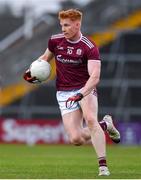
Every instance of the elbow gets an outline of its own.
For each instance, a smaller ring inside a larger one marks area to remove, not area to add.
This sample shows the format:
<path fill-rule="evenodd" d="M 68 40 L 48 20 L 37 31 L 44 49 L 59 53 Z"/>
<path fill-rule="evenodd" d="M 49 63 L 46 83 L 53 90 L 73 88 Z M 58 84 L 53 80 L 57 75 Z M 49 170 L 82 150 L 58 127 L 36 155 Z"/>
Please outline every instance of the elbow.
<path fill-rule="evenodd" d="M 93 77 L 93 81 L 95 85 L 95 86 L 99 84 L 100 80 L 99 76 L 95 76 Z"/>
<path fill-rule="evenodd" d="M 48 57 L 46 54 L 44 54 L 41 56 L 43 60 L 47 61 Z"/>
<path fill-rule="evenodd" d="M 96 80 L 95 78 L 95 86 L 97 86 L 99 84 L 100 80 L 98 77 Z"/>
<path fill-rule="evenodd" d="M 95 87 L 99 84 L 100 80 L 100 78 L 95 76 L 95 78 L 94 76 L 92 82 L 93 80 L 93 89 Z"/>
<path fill-rule="evenodd" d="M 97 78 L 96 83 L 97 84 L 99 84 L 100 80 L 100 78 Z"/>

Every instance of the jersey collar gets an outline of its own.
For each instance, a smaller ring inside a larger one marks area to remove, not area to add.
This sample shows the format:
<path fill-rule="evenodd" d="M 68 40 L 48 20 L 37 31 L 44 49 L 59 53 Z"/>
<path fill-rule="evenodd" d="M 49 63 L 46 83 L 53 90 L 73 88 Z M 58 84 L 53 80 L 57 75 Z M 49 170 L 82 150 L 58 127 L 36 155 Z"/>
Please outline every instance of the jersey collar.
<path fill-rule="evenodd" d="M 82 34 L 81 34 L 79 39 L 75 41 L 73 41 L 66 39 L 68 42 L 74 44 L 79 42 L 82 38 Z"/>

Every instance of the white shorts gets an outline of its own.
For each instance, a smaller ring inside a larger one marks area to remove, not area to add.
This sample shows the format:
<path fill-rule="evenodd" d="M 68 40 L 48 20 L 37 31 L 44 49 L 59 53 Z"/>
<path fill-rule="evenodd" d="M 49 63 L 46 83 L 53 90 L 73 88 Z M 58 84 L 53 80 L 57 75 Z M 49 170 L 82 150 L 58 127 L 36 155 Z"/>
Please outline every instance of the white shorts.
<path fill-rule="evenodd" d="M 56 95 L 59 106 L 61 113 L 62 116 L 65 114 L 72 112 L 78 109 L 80 109 L 80 105 L 79 102 L 75 102 L 71 107 L 72 108 L 67 108 L 66 106 L 66 102 L 68 98 L 80 92 L 80 89 L 76 90 L 66 91 L 57 91 Z"/>

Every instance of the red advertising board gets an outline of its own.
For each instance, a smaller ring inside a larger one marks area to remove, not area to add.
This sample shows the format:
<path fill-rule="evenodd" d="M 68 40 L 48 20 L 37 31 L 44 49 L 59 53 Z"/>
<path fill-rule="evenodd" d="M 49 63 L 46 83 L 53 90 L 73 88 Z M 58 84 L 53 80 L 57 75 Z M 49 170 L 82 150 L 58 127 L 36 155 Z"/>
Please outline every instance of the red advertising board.
<path fill-rule="evenodd" d="M 0 119 L 0 143 L 24 143 L 32 145 L 32 144 L 43 143 L 67 143 L 68 141 L 62 122 L 59 120 L 28 120 L 12 119 L 8 118 L 10 119 Z"/>
<path fill-rule="evenodd" d="M 69 143 L 68 138 L 64 129 L 64 127 L 61 120 L 57 119 L 51 120 L 38 120 L 34 119 L 28 120 L 7 118 L 5 119 L 0 118 L 0 143 L 22 143 L 31 145 L 36 144 L 60 144 Z M 112 143 L 110 138 L 106 135 L 107 143 L 111 144 Z"/>

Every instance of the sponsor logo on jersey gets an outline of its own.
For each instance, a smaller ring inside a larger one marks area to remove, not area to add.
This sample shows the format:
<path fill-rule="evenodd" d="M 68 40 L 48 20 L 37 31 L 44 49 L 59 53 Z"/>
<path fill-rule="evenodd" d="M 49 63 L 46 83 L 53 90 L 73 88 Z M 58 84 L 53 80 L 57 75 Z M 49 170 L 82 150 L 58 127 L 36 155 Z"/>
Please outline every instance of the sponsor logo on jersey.
<path fill-rule="evenodd" d="M 57 55 L 56 58 L 59 62 L 61 62 L 65 64 L 78 64 L 82 63 L 82 60 L 80 59 L 75 60 L 71 59 L 66 59 L 68 58 L 64 59 L 66 58 L 62 58 L 62 55 Z"/>

